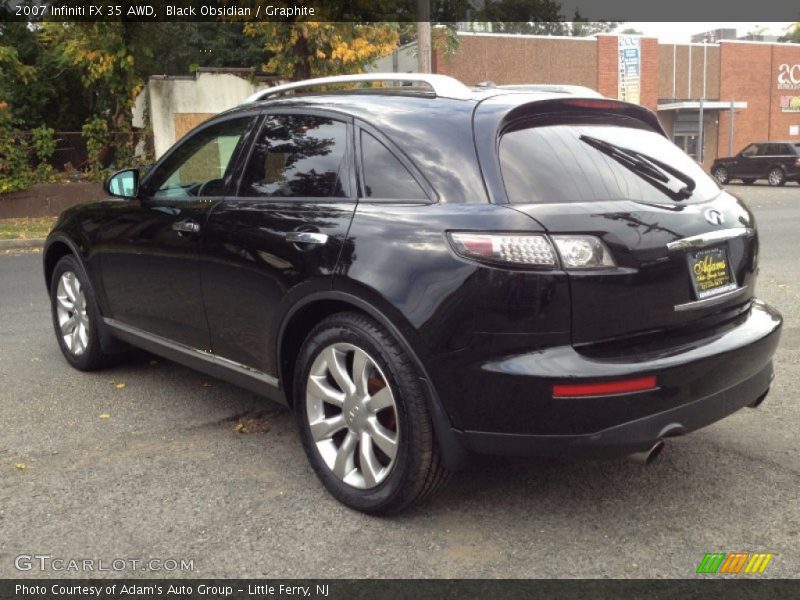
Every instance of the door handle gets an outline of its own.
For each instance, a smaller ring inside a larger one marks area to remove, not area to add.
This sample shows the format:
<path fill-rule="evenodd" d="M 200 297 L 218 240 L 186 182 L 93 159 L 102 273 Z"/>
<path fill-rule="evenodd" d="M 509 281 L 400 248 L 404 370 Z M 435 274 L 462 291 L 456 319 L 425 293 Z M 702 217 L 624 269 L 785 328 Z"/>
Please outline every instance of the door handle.
<path fill-rule="evenodd" d="M 200 231 L 200 225 L 196 222 L 190 219 L 186 219 L 181 221 L 175 222 L 171 226 L 174 231 L 181 233 L 196 233 Z"/>
<path fill-rule="evenodd" d="M 327 243 L 329 237 L 327 234 L 315 232 L 296 231 L 294 232 L 289 232 L 284 235 L 287 242 L 306 244 L 323 244 Z"/>

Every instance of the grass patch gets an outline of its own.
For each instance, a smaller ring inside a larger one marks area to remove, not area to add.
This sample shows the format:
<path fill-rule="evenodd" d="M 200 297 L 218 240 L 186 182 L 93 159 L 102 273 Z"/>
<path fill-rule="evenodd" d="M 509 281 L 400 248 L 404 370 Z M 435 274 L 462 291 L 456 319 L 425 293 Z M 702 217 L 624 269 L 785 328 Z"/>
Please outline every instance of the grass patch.
<path fill-rule="evenodd" d="M 38 217 L 36 218 L 22 218 L 6 219 L 0 220 L 0 240 L 34 239 L 46 237 L 53 225 L 57 217 Z"/>

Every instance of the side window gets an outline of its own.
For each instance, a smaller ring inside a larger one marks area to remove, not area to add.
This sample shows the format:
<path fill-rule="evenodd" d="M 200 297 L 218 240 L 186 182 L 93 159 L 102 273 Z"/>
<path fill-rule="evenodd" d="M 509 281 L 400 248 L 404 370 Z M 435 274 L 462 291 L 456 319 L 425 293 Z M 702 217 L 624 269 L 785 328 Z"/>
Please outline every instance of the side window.
<path fill-rule="evenodd" d="M 224 182 L 230 168 L 233 155 L 252 117 L 246 117 L 227 121 L 208 127 L 196 133 L 186 140 L 180 146 L 154 173 L 148 184 L 149 193 L 158 198 L 177 199 L 187 199 L 203 196 L 223 195 L 225 191 Z"/>
<path fill-rule="evenodd" d="M 776 152 L 776 148 L 775 144 L 759 144 L 758 156 L 773 156 Z"/>
<path fill-rule="evenodd" d="M 756 155 L 758 151 L 758 146 L 755 144 L 751 144 L 744 149 L 741 154 L 746 157 L 751 157 Z"/>
<path fill-rule="evenodd" d="M 379 141 L 367 132 L 361 131 L 361 142 L 363 173 L 365 188 L 364 193 L 367 198 L 384 199 L 428 200 L 427 195 L 403 164 Z"/>
<path fill-rule="evenodd" d="M 350 196 L 347 144 L 348 130 L 346 123 L 325 117 L 306 115 L 271 115 L 266 117 L 244 174 L 240 190 L 240 197 L 280 197 L 345 198 Z"/>

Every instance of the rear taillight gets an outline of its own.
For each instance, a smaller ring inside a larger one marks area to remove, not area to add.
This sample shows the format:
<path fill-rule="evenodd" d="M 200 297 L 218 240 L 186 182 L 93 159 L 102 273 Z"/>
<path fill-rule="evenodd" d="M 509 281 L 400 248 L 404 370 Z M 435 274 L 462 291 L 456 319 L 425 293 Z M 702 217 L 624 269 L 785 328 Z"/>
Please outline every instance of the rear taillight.
<path fill-rule="evenodd" d="M 450 243 L 457 253 L 464 257 L 511 264 L 546 267 L 557 267 L 557 260 L 554 248 L 546 236 L 537 234 L 517 235 L 473 233 L 449 233 Z"/>
<path fill-rule="evenodd" d="M 458 254 L 466 258 L 512 266 L 523 266 L 549 268 L 556 268 L 560 265 L 566 269 L 585 269 L 614 267 L 615 263 L 610 253 L 602 241 L 593 236 L 583 235 L 557 235 L 550 237 L 543 234 L 523 234 L 519 235 L 492 233 L 460 232 L 452 232 L 447 235 L 451 245 Z"/>
<path fill-rule="evenodd" d="M 603 268 L 616 266 L 611 254 L 601 240 L 593 236 L 581 235 L 554 235 L 553 240 L 558 250 L 564 268 L 569 269 Z"/>

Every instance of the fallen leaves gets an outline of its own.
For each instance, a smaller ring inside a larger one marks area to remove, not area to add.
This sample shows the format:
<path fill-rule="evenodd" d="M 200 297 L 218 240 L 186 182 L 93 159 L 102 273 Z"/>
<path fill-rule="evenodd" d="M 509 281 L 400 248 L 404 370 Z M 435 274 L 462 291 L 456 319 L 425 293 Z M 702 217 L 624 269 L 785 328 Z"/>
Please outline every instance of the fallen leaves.
<path fill-rule="evenodd" d="M 13 466 L 18 470 L 25 470 L 27 469 L 27 465 L 24 463 L 17 463 Z"/>
<path fill-rule="evenodd" d="M 116 386 L 117 389 L 124 389 L 126 385 L 125 383 L 117 383 Z"/>
<path fill-rule="evenodd" d="M 255 414 L 257 415 L 243 416 L 238 418 L 234 423 L 233 429 L 241 434 L 262 433 L 268 432 L 271 428 L 271 423 L 267 414 Z"/>
<path fill-rule="evenodd" d="M 99 415 L 99 419 L 104 420 L 110 419 L 111 417 L 112 416 L 108 413 L 102 413 Z"/>

